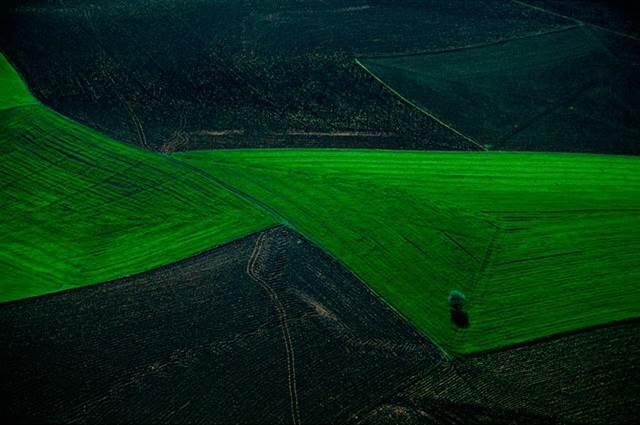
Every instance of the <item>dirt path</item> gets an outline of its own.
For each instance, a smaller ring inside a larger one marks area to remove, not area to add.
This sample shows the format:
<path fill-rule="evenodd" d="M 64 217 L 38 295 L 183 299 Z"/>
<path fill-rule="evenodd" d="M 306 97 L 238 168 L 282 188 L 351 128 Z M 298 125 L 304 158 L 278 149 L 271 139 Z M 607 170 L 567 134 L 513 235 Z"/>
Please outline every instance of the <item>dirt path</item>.
<path fill-rule="evenodd" d="M 288 325 L 286 311 L 277 294 L 269 284 L 268 280 L 263 278 L 260 274 L 256 266 L 259 259 L 263 252 L 264 243 L 266 239 L 266 234 L 262 233 L 257 240 L 246 267 L 246 273 L 267 292 L 275 308 L 281 326 L 287 361 L 288 384 L 289 390 L 292 420 L 295 425 L 300 424 L 300 412 L 298 399 L 295 364 L 295 356 L 293 344 Z"/>

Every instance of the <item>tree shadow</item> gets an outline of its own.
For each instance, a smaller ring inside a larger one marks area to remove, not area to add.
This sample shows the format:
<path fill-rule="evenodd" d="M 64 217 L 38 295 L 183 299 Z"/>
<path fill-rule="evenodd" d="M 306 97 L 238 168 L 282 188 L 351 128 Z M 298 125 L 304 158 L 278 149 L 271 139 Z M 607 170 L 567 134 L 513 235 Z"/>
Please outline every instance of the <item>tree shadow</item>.
<path fill-rule="evenodd" d="M 469 316 L 464 310 L 452 308 L 451 311 L 451 320 L 457 327 L 465 329 L 470 326 Z"/>

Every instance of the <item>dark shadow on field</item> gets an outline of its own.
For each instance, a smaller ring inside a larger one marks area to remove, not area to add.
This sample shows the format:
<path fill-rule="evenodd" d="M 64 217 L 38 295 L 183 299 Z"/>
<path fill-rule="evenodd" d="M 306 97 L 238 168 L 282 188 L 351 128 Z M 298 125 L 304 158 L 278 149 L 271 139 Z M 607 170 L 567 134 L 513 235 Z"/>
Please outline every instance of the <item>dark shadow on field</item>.
<path fill-rule="evenodd" d="M 640 322 L 635 321 L 593 329 L 485 354 L 479 354 L 442 363 L 421 377 L 417 377 L 402 391 L 362 417 L 363 423 L 462 423 L 466 424 L 507 423 L 560 423 L 609 424 L 636 423 L 640 409 Z"/>
<path fill-rule="evenodd" d="M 14 421 L 34 422 L 241 423 L 310 423 L 345 422 L 402 389 L 408 379 L 434 367 L 441 359 L 440 352 L 371 294 L 353 275 L 291 230 L 277 227 L 166 267 L 121 280 L 0 306 L 0 388 L 4 417 Z"/>
<path fill-rule="evenodd" d="M 464 311 L 457 309 L 451 309 L 450 311 L 451 319 L 452 323 L 459 328 L 465 329 L 470 326 L 470 322 L 468 313 Z"/>

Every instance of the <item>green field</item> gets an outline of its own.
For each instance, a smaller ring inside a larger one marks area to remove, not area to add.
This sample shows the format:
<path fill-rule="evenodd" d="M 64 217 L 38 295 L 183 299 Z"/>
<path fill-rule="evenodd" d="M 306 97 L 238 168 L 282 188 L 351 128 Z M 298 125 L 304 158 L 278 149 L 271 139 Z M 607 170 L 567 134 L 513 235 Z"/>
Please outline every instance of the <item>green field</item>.
<path fill-rule="evenodd" d="M 621 153 L 637 153 L 637 142 L 640 135 L 640 104 L 635 94 L 639 90 L 637 75 L 640 70 L 640 50 L 634 41 L 584 26 L 577 27 L 503 42 L 417 55 L 358 59 L 360 64 L 390 89 L 410 103 L 476 142 L 491 149 L 566 151 Z"/>
<path fill-rule="evenodd" d="M 329 150 L 202 151 L 179 154 L 175 157 L 198 166 L 232 186 L 271 206 L 299 231 L 340 260 L 405 317 L 449 353 L 462 354 L 492 349 L 554 334 L 638 316 L 640 312 L 640 269 L 636 260 L 640 247 L 640 159 L 634 157 L 531 153 L 431 153 Z M 454 288 L 467 294 L 471 327 L 459 330 L 451 324 L 446 296 Z"/>
<path fill-rule="evenodd" d="M 269 214 L 222 188 L 208 177 L 168 158 L 124 145 L 76 123 L 48 109 L 31 98 L 19 77 L 0 54 L 0 277 L 0 301 L 7 301 L 108 280 L 157 267 L 232 240 L 272 224 L 273 220 Z"/>
<path fill-rule="evenodd" d="M 348 150 L 302 150 L 202 151 L 166 156 L 143 151 L 109 139 L 54 112 L 34 100 L 10 65 L 2 59 L 0 78 L 3 83 L 0 117 L 1 198 L 0 301 L 7 301 L 105 281 L 170 263 L 278 222 L 290 225 L 343 263 L 408 320 L 450 354 L 463 354 L 493 349 L 554 334 L 638 316 L 640 270 L 635 256 L 640 249 L 640 159 L 632 157 L 538 153 L 461 153 Z M 471 326 L 462 330 L 451 324 L 447 295 L 456 288 L 467 295 Z"/>
<path fill-rule="evenodd" d="M 0 54 L 0 110 L 1 110 L 27 104 L 33 104 L 37 102 L 35 100 L 31 95 L 25 83 L 17 74 L 10 63 L 6 59 L 4 55 Z"/>

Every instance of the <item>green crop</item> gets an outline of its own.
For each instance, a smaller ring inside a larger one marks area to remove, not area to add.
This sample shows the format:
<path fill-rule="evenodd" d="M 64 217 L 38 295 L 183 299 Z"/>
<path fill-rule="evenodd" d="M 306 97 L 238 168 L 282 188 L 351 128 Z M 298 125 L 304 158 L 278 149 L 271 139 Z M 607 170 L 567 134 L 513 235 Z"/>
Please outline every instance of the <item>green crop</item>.
<path fill-rule="evenodd" d="M 181 259 L 271 225 L 274 221 L 270 215 L 220 186 L 207 176 L 168 157 L 140 150 L 115 141 L 49 110 L 29 96 L 16 73 L 0 54 L 0 106 L 0 216 L 0 301 L 7 301 L 104 281 L 147 270 Z"/>
<path fill-rule="evenodd" d="M 461 153 L 322 150 L 256 150 L 182 153 L 175 157 L 201 167 L 224 182 L 271 206 L 296 229 L 335 256 L 413 324 L 450 353 L 468 353 L 492 349 L 558 333 L 638 316 L 640 309 L 640 269 L 637 258 L 640 247 L 640 159 L 634 157 L 532 153 Z M 464 292 L 470 327 L 459 330 L 451 323 L 448 296 L 453 289 Z"/>

